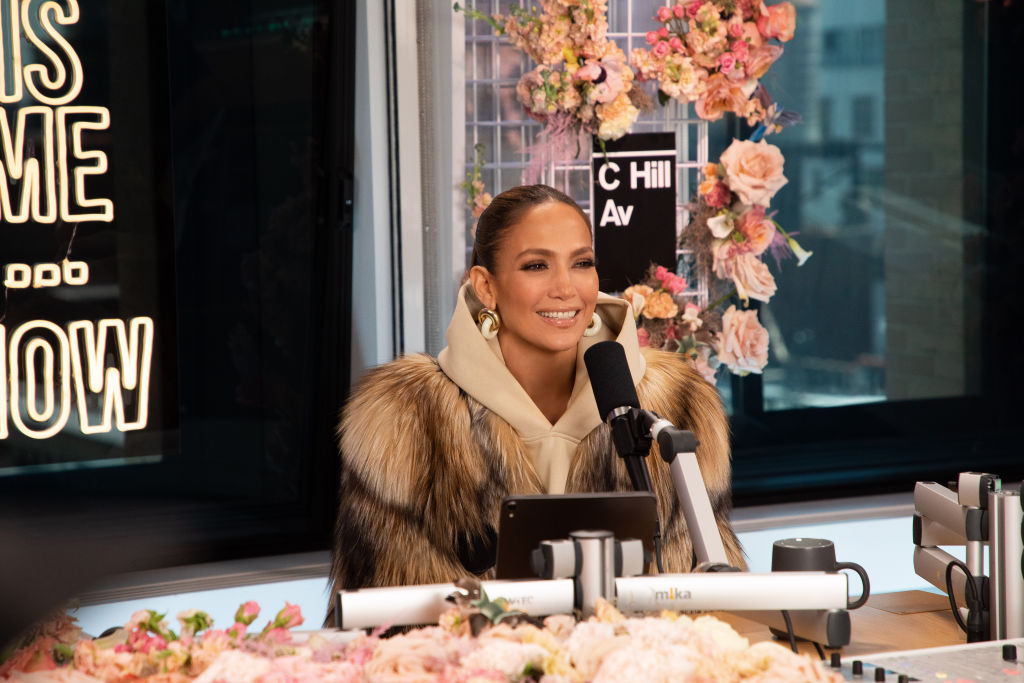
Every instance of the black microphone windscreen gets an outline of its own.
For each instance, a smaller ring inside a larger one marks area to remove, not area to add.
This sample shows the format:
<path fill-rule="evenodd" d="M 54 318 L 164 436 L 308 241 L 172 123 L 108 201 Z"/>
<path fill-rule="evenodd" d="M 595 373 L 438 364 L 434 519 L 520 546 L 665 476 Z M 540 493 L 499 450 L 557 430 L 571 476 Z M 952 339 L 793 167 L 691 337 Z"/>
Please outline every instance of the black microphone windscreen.
<path fill-rule="evenodd" d="M 607 420 L 609 413 L 618 407 L 640 407 L 624 349 L 617 341 L 602 341 L 591 346 L 583 355 L 601 418 Z"/>

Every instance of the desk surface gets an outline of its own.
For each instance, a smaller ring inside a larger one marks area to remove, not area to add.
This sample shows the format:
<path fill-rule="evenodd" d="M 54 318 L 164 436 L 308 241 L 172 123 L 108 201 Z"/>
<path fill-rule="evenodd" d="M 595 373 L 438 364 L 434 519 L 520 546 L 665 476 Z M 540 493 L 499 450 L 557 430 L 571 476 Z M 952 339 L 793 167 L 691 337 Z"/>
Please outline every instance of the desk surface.
<path fill-rule="evenodd" d="M 851 612 L 851 643 L 839 651 L 844 658 L 871 653 L 895 651 L 960 644 L 966 643 L 966 636 L 956 625 L 946 596 L 920 591 L 872 595 L 865 606 Z M 716 617 L 727 622 L 742 635 L 752 642 L 758 642 L 774 638 L 766 626 L 743 617 L 726 613 L 715 613 Z M 797 642 L 800 651 L 817 657 L 817 652 L 810 642 Z"/>

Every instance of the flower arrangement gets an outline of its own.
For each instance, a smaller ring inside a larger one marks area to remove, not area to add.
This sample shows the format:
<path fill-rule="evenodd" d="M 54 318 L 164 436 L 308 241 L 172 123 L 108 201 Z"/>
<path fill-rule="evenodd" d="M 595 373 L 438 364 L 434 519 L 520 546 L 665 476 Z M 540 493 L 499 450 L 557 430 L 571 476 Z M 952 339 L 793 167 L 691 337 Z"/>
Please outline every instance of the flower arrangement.
<path fill-rule="evenodd" d="M 671 98 L 684 103 L 694 102 L 696 115 L 710 121 L 718 120 L 727 111 L 746 118 L 750 125 L 764 123 L 767 132 L 773 132 L 794 121 L 794 115 L 785 113 L 771 101 L 759 80 L 783 52 L 782 46 L 769 41 L 786 42 L 792 39 L 795 27 L 795 7 L 789 1 L 767 6 L 763 0 L 676 0 L 675 4 L 659 7 L 655 18 L 662 26 L 646 33 L 648 48 L 637 48 L 632 51 L 631 62 L 640 80 L 656 82 L 660 101 L 664 104 Z"/>
<path fill-rule="evenodd" d="M 33 670 L 6 665 L 0 679 L 43 681 L 144 681 L 170 683 L 231 681 L 259 683 L 321 681 L 352 683 L 359 681 L 519 682 L 574 683 L 585 681 L 671 681 L 675 680 L 837 682 L 843 679 L 818 662 L 771 642 L 751 644 L 725 623 L 711 616 L 692 617 L 664 611 L 660 617 L 628 618 L 600 599 L 594 616 L 582 622 L 567 614 L 539 620 L 512 622 L 485 617 L 482 629 L 470 629 L 471 618 L 497 603 L 483 600 L 477 608 L 468 603 L 454 606 L 440 618 L 441 625 L 421 628 L 385 639 L 379 629 L 371 634 L 360 633 L 345 641 L 327 632 L 315 632 L 302 643 L 298 637 L 285 643 L 264 634 L 255 638 L 244 634 L 246 623 L 239 621 L 234 631 L 214 631 L 199 620 L 192 627 L 184 623 L 204 613 L 196 612 L 183 619 L 182 634 L 175 641 L 160 616 L 147 611 L 133 618 L 114 636 L 76 642 L 73 661 Z"/>
<path fill-rule="evenodd" d="M 714 384 L 717 370 L 723 364 L 734 374 L 760 373 L 767 363 L 768 331 L 758 322 L 756 310 L 748 309 L 751 299 L 767 303 L 777 290 L 776 282 L 763 257 L 771 252 L 779 266 L 783 259 L 795 257 L 799 266 L 812 256 L 774 220 L 774 213 L 766 213 L 776 192 L 788 182 L 783 174 L 784 157 L 776 146 L 760 141 L 733 141 L 716 164 L 707 164 L 694 203 L 690 206 L 691 220 L 681 235 L 682 246 L 693 254 L 696 270 L 709 274 L 709 295 L 719 297 L 700 310 L 679 277 L 660 266 L 652 266 L 643 282 L 627 289 L 623 295 L 632 305 L 642 345 L 684 353 L 705 379 Z"/>
<path fill-rule="evenodd" d="M 466 180 L 461 183 L 461 187 L 466 193 L 467 197 L 466 202 L 474 218 L 479 218 L 492 199 L 492 195 L 485 191 L 482 175 L 483 161 L 482 157 L 484 146 L 481 142 L 474 145 L 474 164 L 472 169 L 467 175 Z"/>
<path fill-rule="evenodd" d="M 454 8 L 472 18 L 484 20 L 491 25 L 496 34 L 507 36 L 511 42 L 534 60 L 538 66 L 521 76 L 516 89 L 518 99 L 529 116 L 544 124 L 540 145 L 533 149 L 534 167 L 547 161 L 575 158 L 580 148 L 579 134 L 593 134 L 601 141 L 617 139 L 631 130 L 641 108 L 649 106 L 649 100 L 639 88 L 634 88 L 634 74 L 624 53 L 608 36 L 607 0 L 539 0 L 540 7 L 528 9 L 513 6 L 508 15 L 490 15 L 455 4 Z"/>
<path fill-rule="evenodd" d="M 287 603 L 258 633 L 249 630 L 261 611 L 257 602 L 249 601 L 240 606 L 236 612 L 233 625 L 225 630 L 215 630 L 208 614 L 198 610 L 186 610 L 177 615 L 181 632 L 175 633 L 165 620 L 165 615 L 152 610 L 140 610 L 133 614 L 123 627 L 101 638 L 83 638 L 80 630 L 66 613 L 59 613 L 35 629 L 0 667 L 0 680 L 22 673 L 59 671 L 68 666 L 89 680 L 121 681 L 147 678 L 153 681 L 186 681 L 202 675 L 224 651 L 237 650 L 270 657 L 293 654 L 296 648 L 289 630 L 304 623 L 299 607 Z"/>

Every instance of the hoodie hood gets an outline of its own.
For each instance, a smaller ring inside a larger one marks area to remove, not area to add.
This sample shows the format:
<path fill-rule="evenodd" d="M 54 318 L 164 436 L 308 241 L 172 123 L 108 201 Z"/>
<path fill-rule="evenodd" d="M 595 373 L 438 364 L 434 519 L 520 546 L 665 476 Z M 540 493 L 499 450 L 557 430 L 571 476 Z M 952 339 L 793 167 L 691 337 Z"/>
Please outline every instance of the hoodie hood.
<path fill-rule="evenodd" d="M 497 338 L 486 341 L 477 327 L 477 315 L 483 307 L 468 282 L 460 289 L 455 311 L 446 334 L 448 345 L 438 356 L 440 367 L 446 375 L 469 395 L 510 424 L 522 438 L 528 457 L 548 493 L 563 493 L 575 448 L 583 438 L 602 423 L 583 359 L 586 349 L 599 341 L 616 340 L 624 347 L 634 385 L 643 377 L 647 365 L 640 351 L 631 308 L 625 300 L 599 293 L 596 310 L 604 325 L 595 336 L 584 336 L 578 345 L 575 382 L 565 413 L 552 425 L 505 366 Z"/>

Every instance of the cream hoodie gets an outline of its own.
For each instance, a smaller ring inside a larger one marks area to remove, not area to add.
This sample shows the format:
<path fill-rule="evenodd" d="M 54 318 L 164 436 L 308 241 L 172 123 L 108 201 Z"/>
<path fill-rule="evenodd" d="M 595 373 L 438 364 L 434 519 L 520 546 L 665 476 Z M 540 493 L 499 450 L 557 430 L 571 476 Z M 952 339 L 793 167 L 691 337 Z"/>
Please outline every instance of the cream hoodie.
<path fill-rule="evenodd" d="M 615 339 L 624 347 L 634 385 L 645 375 L 646 363 L 640 352 L 635 325 L 629 305 L 625 300 L 599 293 L 596 309 L 603 322 L 602 330 L 592 337 L 584 336 L 578 346 L 575 381 L 566 412 L 552 425 L 505 366 L 497 339 L 485 340 L 475 322 L 482 306 L 468 282 L 459 292 L 456 309 L 446 334 L 448 346 L 439 353 L 438 361 L 445 374 L 468 394 L 510 424 L 522 438 L 528 457 L 548 493 L 563 493 L 572 459 L 580 441 L 602 423 L 583 359 L 584 351 L 596 342 Z"/>

